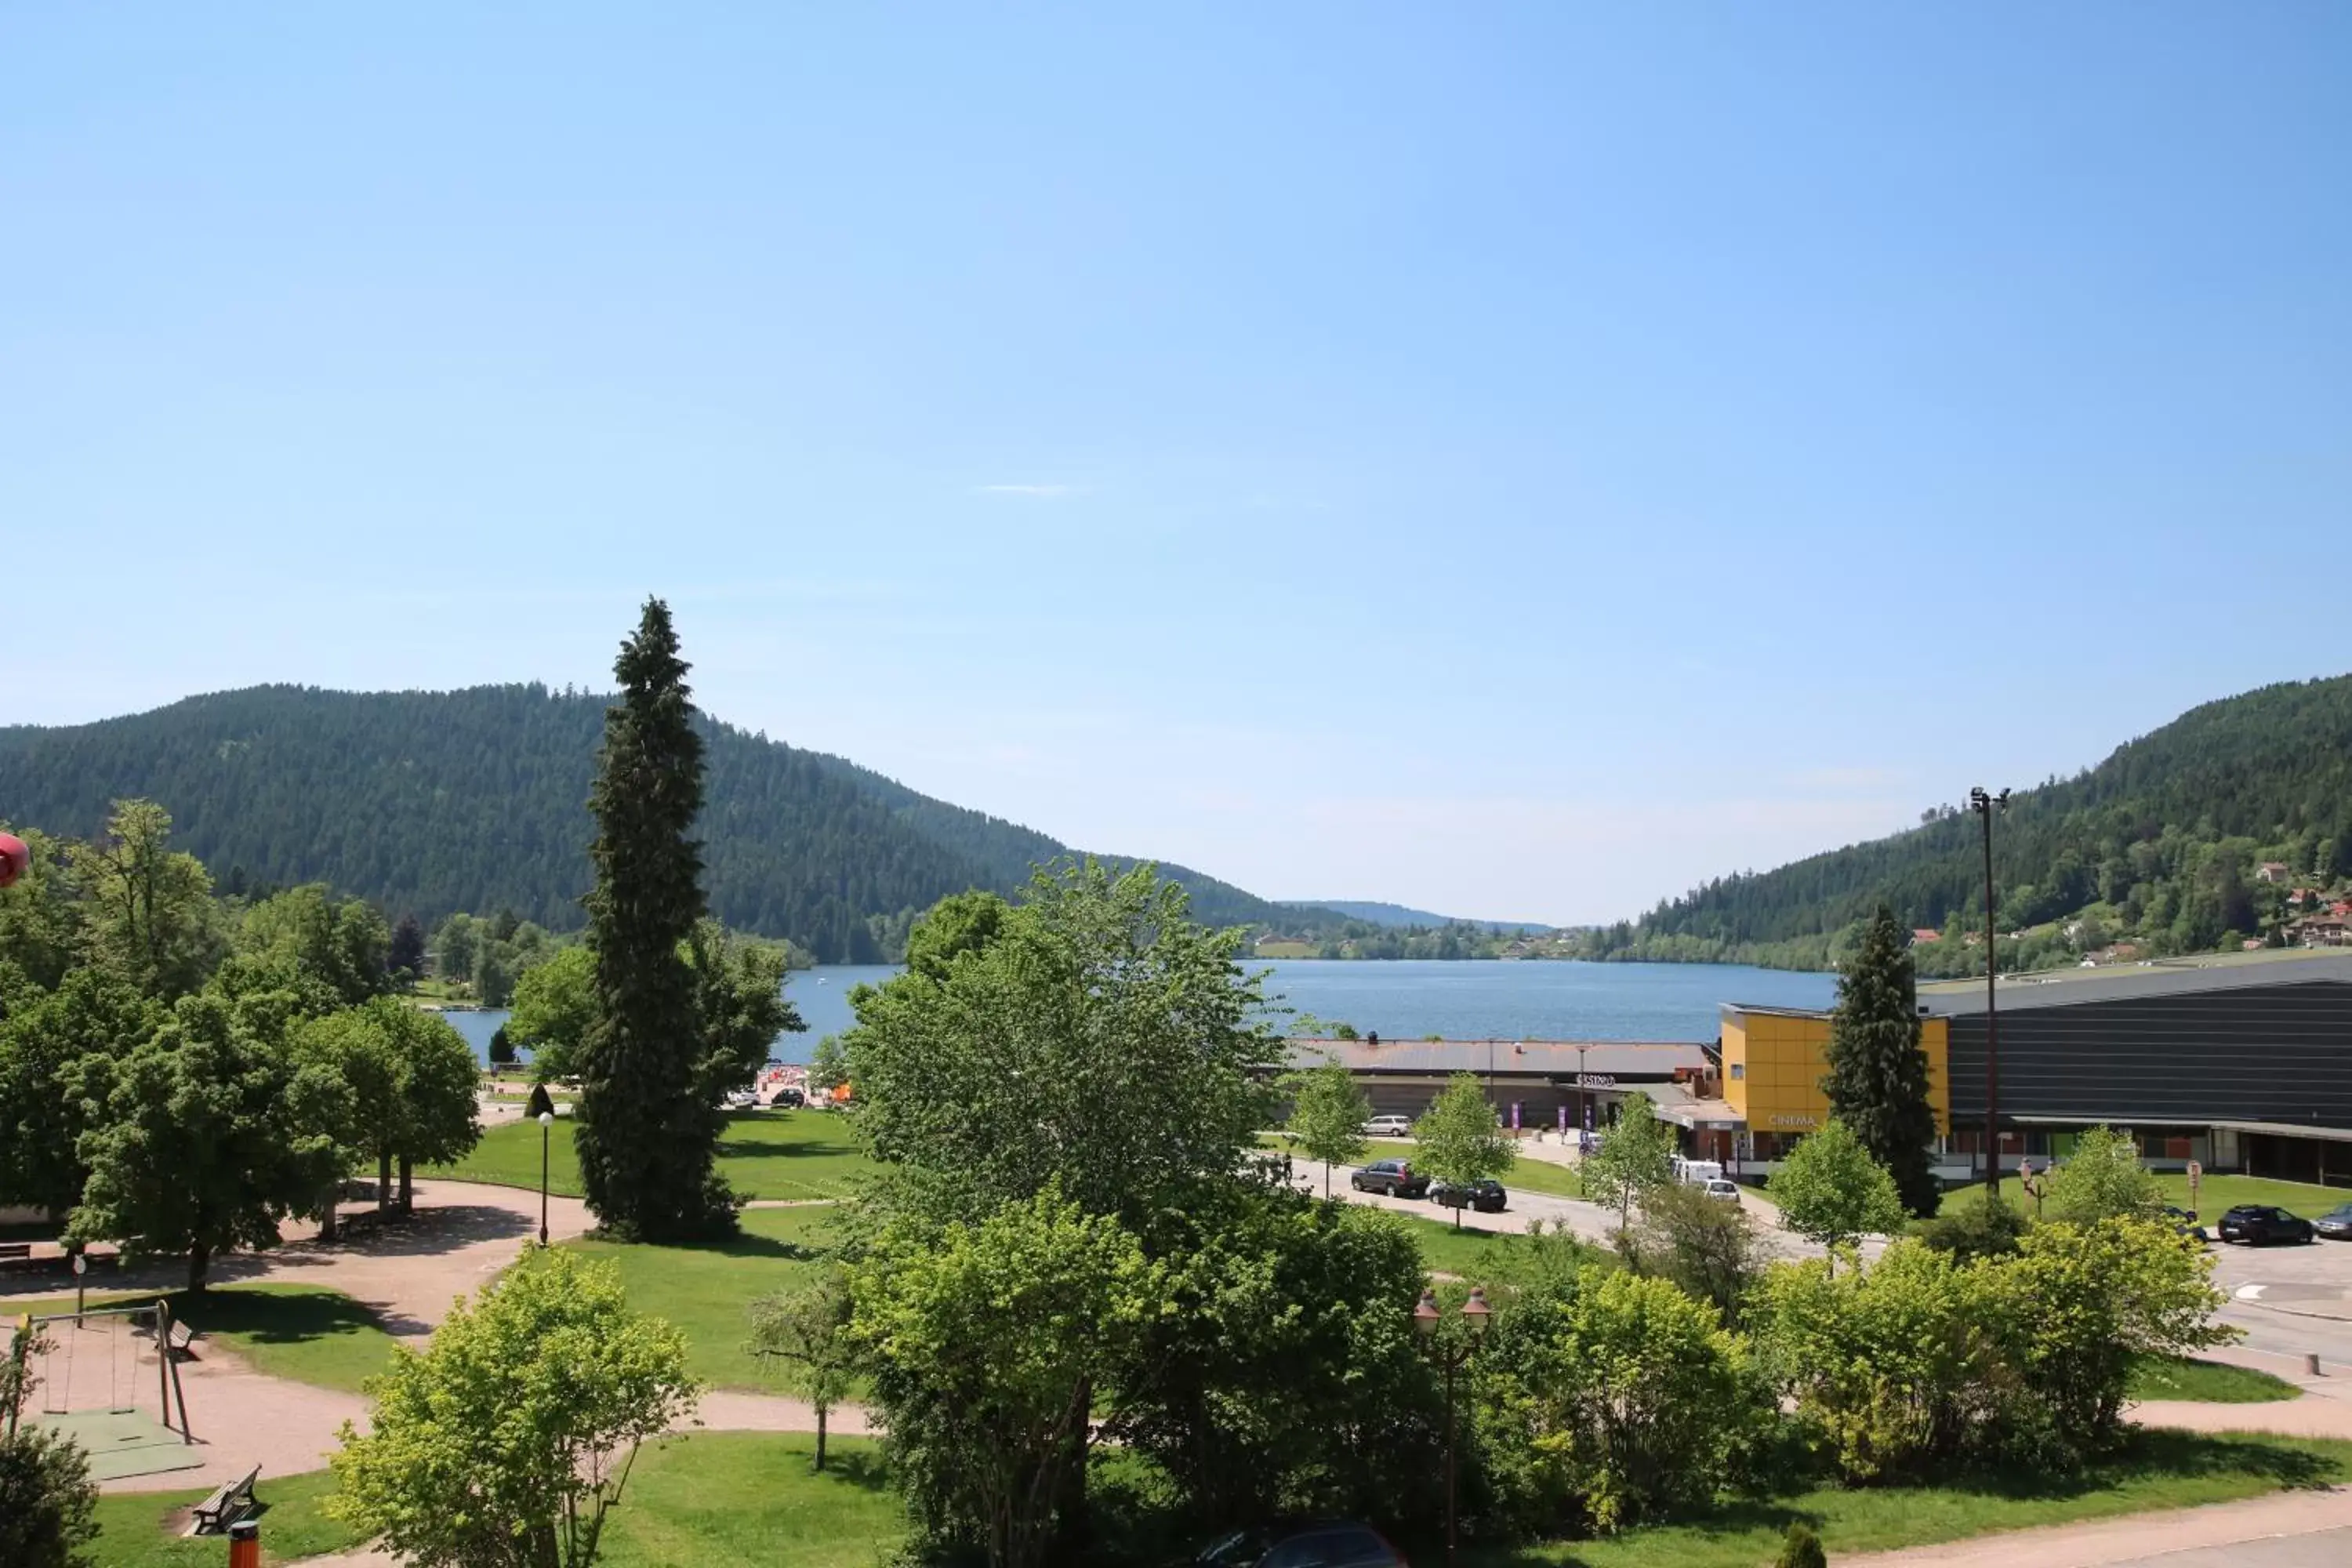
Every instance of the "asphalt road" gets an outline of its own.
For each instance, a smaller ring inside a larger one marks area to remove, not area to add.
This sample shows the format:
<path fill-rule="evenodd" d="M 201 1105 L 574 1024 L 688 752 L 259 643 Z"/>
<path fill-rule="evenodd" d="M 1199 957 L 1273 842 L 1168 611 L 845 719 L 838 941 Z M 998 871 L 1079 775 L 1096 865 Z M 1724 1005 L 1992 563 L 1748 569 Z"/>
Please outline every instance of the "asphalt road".
<path fill-rule="evenodd" d="M 2342 1568 L 2352 1562 L 2352 1529 L 2340 1529 L 2236 1542 L 2225 1545 L 2165 1552 L 2131 1559 L 2115 1568 Z"/>

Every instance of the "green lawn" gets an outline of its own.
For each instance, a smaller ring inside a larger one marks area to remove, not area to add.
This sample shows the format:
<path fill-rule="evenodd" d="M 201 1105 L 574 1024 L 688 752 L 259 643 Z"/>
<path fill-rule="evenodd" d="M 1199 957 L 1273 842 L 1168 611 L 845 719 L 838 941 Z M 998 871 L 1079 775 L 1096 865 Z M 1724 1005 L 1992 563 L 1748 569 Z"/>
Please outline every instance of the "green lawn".
<path fill-rule="evenodd" d="M 2352 1190 L 2228 1174 L 2210 1174 L 2201 1179 L 2194 1209 L 2208 1225 L 2218 1221 L 2224 1210 L 2242 1204 L 2282 1207 L 2308 1219 L 2352 1202 Z M 2191 1209 L 2185 1175 L 2161 1173 L 2157 1178 L 2168 1204 Z M 1951 1190 L 1943 1199 L 1944 1213 L 1981 1204 L 1984 1190 L 1980 1183 Z M 2003 1181 L 2003 1199 L 2031 1212 L 2032 1205 L 2011 1177 Z"/>
<path fill-rule="evenodd" d="M 598 1563 L 607 1568 L 872 1568 L 889 1560 L 906 1528 L 898 1498 L 887 1487 L 877 1447 L 867 1439 L 834 1437 L 828 1440 L 828 1469 L 813 1473 L 814 1436 L 728 1433 L 678 1437 L 642 1449 L 622 1507 L 612 1517 Z"/>
<path fill-rule="evenodd" d="M 1529 1156 L 1520 1158 L 1500 1179 L 1507 1188 L 1572 1198 L 1583 1197 L 1580 1173 L 1573 1168 Z M 1414 1159 L 1419 1145 L 1412 1140 L 1384 1138 L 1368 1139 L 1368 1151 L 1362 1158 L 1365 1163 L 1381 1159 Z M 1298 1153 L 1285 1134 L 1270 1133 L 1258 1138 L 1258 1146 L 1268 1150 L 1292 1152 L 1298 1167 L 1312 1173 L 1320 1181 L 1320 1164 Z M 1340 1178 L 1334 1177 L 1335 1193 Z"/>
<path fill-rule="evenodd" d="M 105 1568 L 221 1568 L 226 1558 L 226 1543 L 220 1538 L 182 1539 L 176 1523 L 167 1530 L 169 1515 L 209 1496 L 209 1489 L 162 1493 L 106 1494 L 100 1498 L 96 1513 L 102 1531 L 94 1547 L 96 1562 Z M 323 1469 L 283 1477 L 265 1477 L 256 1484 L 257 1496 L 268 1508 L 259 1517 L 265 1562 L 277 1563 L 350 1549 L 362 1543 L 352 1531 L 326 1518 L 320 1505 L 335 1488 L 331 1473 Z"/>
<path fill-rule="evenodd" d="M 175 1320 L 185 1321 L 206 1339 L 226 1344 L 268 1375 L 357 1393 L 363 1378 L 383 1369 L 394 1343 L 372 1311 L 342 1293 L 310 1285 L 246 1284 L 211 1287 L 199 1298 L 177 1291 L 167 1296 Z M 9 1314 L 71 1312 L 75 1303 L 70 1296 L 6 1303 Z M 156 1299 L 152 1294 L 91 1296 L 88 1306 L 144 1304 Z M 71 1331 L 59 1326 L 52 1333 Z"/>
<path fill-rule="evenodd" d="M 2299 1398 L 2304 1392 L 2294 1384 L 2264 1372 L 2197 1359 L 2164 1357 L 2142 1360 L 2127 1385 L 2128 1397 L 2137 1400 L 2182 1400 L 2223 1403 L 2261 1403 Z"/>
<path fill-rule="evenodd" d="M 2244 1436 L 2211 1436 L 2163 1431 L 2140 1434 L 2126 1453 L 2072 1479 L 2027 1479 L 1918 1488 L 1817 1490 L 1763 1502 L 1730 1505 L 1691 1522 L 1639 1529 L 1605 1541 L 1465 1552 L 1463 1561 L 1478 1568 L 1760 1568 L 1773 1561 L 1789 1521 L 1801 1519 L 1816 1529 L 1832 1563 L 1847 1554 L 1923 1545 L 1989 1532 L 2222 1501 L 2287 1489 L 2335 1485 L 2352 1479 L 2352 1442 Z"/>
<path fill-rule="evenodd" d="M 856 1174 L 874 1169 L 857 1145 L 845 1121 L 835 1111 L 761 1111 L 732 1114 L 719 1147 L 719 1169 L 742 1197 L 766 1199 L 832 1198 L 846 1195 Z M 428 1168 L 420 1174 L 537 1189 L 541 1177 L 541 1128 L 527 1121 L 490 1127 L 469 1156 L 452 1165 Z M 560 1118 L 552 1127 L 549 1158 L 549 1190 L 569 1196 L 582 1195 L 571 1121 Z"/>
<path fill-rule="evenodd" d="M 812 1275 L 831 1241 L 826 1227 L 835 1211 L 830 1208 L 747 1210 L 742 1216 L 744 1235 L 729 1243 L 702 1247 L 667 1247 L 583 1240 L 563 1244 L 583 1255 L 617 1262 L 630 1307 L 670 1321 L 687 1335 L 692 1374 L 719 1386 L 758 1389 L 773 1387 L 758 1361 L 741 1349 L 749 1330 L 745 1306 L 755 1297 L 796 1285 Z"/>

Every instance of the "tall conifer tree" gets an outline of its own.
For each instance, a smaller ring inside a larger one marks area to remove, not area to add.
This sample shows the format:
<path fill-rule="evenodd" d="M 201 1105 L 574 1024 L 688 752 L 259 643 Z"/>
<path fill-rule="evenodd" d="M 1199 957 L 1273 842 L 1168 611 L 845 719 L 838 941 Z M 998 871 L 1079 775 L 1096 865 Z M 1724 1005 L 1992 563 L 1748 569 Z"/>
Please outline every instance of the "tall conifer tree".
<path fill-rule="evenodd" d="M 604 741 L 589 803 L 599 829 L 591 848 L 596 884 L 587 899 L 587 943 L 594 957 L 595 1016 L 581 1043 L 577 1146 L 586 1200 L 608 1231 L 646 1240 L 674 1240 L 732 1229 L 734 1208 L 712 1164 L 722 1116 L 694 1092 L 699 1042 L 694 976 L 683 947 L 705 910 L 699 845 L 689 836 L 702 803 L 702 745 L 669 612 L 663 601 L 649 598 L 635 635 L 624 643 L 614 668 L 622 700 L 607 710 Z"/>
<path fill-rule="evenodd" d="M 1929 1153 L 1937 1128 L 1928 1098 L 1928 1068 L 1917 1015 L 1916 972 L 1906 932 L 1883 903 L 1868 925 L 1859 952 L 1840 977 L 1829 1052 L 1830 1070 L 1822 1084 L 1833 1117 L 1849 1128 L 1871 1155 L 1892 1173 L 1905 1206 L 1920 1216 L 1934 1214 L 1940 1197 Z"/>

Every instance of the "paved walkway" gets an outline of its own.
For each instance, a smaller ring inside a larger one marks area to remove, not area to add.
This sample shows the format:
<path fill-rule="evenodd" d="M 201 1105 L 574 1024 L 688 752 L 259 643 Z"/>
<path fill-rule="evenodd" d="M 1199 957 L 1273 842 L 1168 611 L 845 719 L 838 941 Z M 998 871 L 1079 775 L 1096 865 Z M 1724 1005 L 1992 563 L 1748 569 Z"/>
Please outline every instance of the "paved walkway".
<path fill-rule="evenodd" d="M 2261 1563 L 2267 1568 L 2290 1568 L 2352 1561 L 2352 1556 L 2277 1554 L 2255 1544 L 2310 1536 L 2304 1544 L 2332 1551 L 2340 1532 L 2352 1531 L 2352 1488 L 2284 1493 L 2200 1508 L 2163 1510 L 2075 1524 L 2003 1531 L 1939 1545 L 1836 1557 L 1840 1568 L 1906 1568 L 1914 1564 L 1937 1564 L 1947 1568 L 2106 1568 L 2126 1564 Z"/>

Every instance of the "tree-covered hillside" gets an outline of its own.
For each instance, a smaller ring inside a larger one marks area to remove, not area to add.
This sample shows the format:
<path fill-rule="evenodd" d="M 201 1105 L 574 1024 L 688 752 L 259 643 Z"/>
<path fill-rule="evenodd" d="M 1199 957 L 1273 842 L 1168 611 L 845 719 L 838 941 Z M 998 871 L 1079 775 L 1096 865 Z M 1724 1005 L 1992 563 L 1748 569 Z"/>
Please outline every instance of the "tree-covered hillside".
<path fill-rule="evenodd" d="M 2029 967 L 2127 943 L 2127 957 L 2203 951 L 2254 940 L 2285 942 L 2352 871 L 2352 677 L 2273 686 L 2197 708 L 2074 777 L 2017 793 L 1995 829 L 2001 931 L 2029 932 L 2014 960 Z M 1852 930 L 1884 899 L 1906 925 L 1946 933 L 1919 952 L 1926 973 L 1960 973 L 1983 960 L 1968 952 L 1969 934 L 1983 927 L 1983 878 L 1979 822 L 1955 805 L 1927 811 L 1917 828 L 1767 871 L 1715 880 L 1633 922 L 1593 932 L 1580 946 L 1588 957 L 1737 959 L 1804 966 L 1827 964 Z"/>
<path fill-rule="evenodd" d="M 556 930 L 577 927 L 589 879 L 587 794 L 607 699 L 532 684 L 442 692 L 345 693 L 278 685 L 194 698 L 146 713 L 68 728 L 0 728 L 0 818 L 71 837 L 95 834 L 115 798 L 152 798 L 173 814 L 178 841 L 209 865 L 227 890 L 322 881 L 430 922 L 449 912 L 506 910 Z M 734 928 L 793 941 L 825 961 L 873 961 L 896 952 L 913 913 L 968 886 L 1014 892 L 1035 862 L 1071 852 L 1045 835 L 925 797 L 850 763 L 770 741 L 705 718 L 709 800 L 701 820 L 711 913 Z M 1180 868 L 1165 868 L 1192 892 L 1196 917 L 1213 923 L 1300 925 L 1302 915 Z"/>

